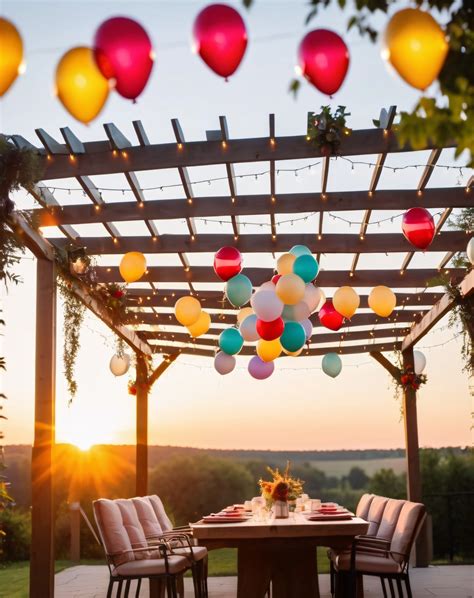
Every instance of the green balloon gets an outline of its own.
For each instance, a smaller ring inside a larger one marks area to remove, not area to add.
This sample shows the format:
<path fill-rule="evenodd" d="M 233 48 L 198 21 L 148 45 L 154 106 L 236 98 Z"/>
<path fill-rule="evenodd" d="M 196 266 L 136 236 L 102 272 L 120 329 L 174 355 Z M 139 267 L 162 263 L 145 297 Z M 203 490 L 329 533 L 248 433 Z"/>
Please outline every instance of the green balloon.
<path fill-rule="evenodd" d="M 307 283 L 311 282 L 317 277 L 319 270 L 319 266 L 317 260 L 311 255 L 305 254 L 297 257 L 293 264 L 293 272 L 302 278 L 306 284 Z"/>
<path fill-rule="evenodd" d="M 237 274 L 237 275 L 228 280 L 226 285 L 225 292 L 227 298 L 234 307 L 241 307 L 249 301 L 252 294 L 252 284 L 249 278 L 242 274 Z"/>
<path fill-rule="evenodd" d="M 322 360 L 322 368 L 324 372 L 329 376 L 334 378 L 338 376 L 342 369 L 342 362 L 338 354 L 333 352 L 325 355 Z"/>
<path fill-rule="evenodd" d="M 242 348 L 244 340 L 241 334 L 237 329 L 233 328 L 229 328 L 224 330 L 219 337 L 219 346 L 221 350 L 225 353 L 229 355 L 233 355 L 239 353 Z"/>
<path fill-rule="evenodd" d="M 289 252 L 297 257 L 304 255 L 311 255 L 311 251 L 307 246 L 301 245 L 296 245 L 291 248 Z"/>
<path fill-rule="evenodd" d="M 280 338 L 280 343 L 284 349 L 290 352 L 295 352 L 302 348 L 306 341 L 306 335 L 305 331 L 303 327 L 299 322 L 291 321 L 287 321 L 285 324 L 283 333 Z"/>

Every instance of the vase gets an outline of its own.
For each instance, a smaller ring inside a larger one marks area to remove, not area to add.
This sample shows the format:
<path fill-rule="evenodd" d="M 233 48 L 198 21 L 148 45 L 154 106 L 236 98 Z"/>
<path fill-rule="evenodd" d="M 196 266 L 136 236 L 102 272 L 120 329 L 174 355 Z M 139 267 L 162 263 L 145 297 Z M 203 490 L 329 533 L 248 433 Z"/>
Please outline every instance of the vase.
<path fill-rule="evenodd" d="M 284 501 L 274 501 L 273 505 L 273 509 L 275 518 L 279 519 L 288 518 L 289 516 L 289 511 L 288 502 Z"/>

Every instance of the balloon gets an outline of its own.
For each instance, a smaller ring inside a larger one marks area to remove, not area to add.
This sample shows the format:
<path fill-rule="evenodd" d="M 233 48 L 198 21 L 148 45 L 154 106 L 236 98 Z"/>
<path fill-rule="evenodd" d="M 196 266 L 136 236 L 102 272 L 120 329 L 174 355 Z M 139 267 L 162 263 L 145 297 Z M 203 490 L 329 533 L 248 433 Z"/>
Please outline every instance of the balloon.
<path fill-rule="evenodd" d="M 257 318 L 256 326 L 256 330 L 262 340 L 271 341 L 279 338 L 283 332 L 284 328 L 284 320 L 280 317 L 272 321 L 266 322 Z"/>
<path fill-rule="evenodd" d="M 197 299 L 191 296 L 185 296 L 178 299 L 174 307 L 174 311 L 177 321 L 184 326 L 190 327 L 198 321 L 201 313 L 201 304 Z"/>
<path fill-rule="evenodd" d="M 338 376 L 342 369 L 342 361 L 337 353 L 327 353 L 322 360 L 322 368 L 323 372 L 329 376 L 334 378 Z"/>
<path fill-rule="evenodd" d="M 250 359 L 248 366 L 248 371 L 252 377 L 258 380 L 263 380 L 271 376 L 275 368 L 275 365 L 273 361 L 266 362 L 261 359 L 257 354 Z"/>
<path fill-rule="evenodd" d="M 349 319 L 353 316 L 360 304 L 360 300 L 359 296 L 351 286 L 344 286 L 335 291 L 333 298 L 333 306 L 340 314 Z"/>
<path fill-rule="evenodd" d="M 279 274 L 277 274 L 273 276 L 271 280 L 274 285 L 276 285 L 278 281 L 281 277 L 281 275 Z"/>
<path fill-rule="evenodd" d="M 275 289 L 275 284 L 271 281 L 265 281 L 259 288 L 259 290 L 269 290 L 274 291 Z"/>
<path fill-rule="evenodd" d="M 240 307 L 249 301 L 252 294 L 252 284 L 249 278 L 241 273 L 229 279 L 226 285 L 225 292 L 227 298 L 234 307 Z"/>
<path fill-rule="evenodd" d="M 317 287 L 312 284 L 307 284 L 305 288 L 305 292 L 303 298 L 303 300 L 307 305 L 309 309 L 310 313 L 313 313 L 317 308 L 321 302 L 322 294 L 321 290 Z"/>
<path fill-rule="evenodd" d="M 140 252 L 127 252 L 122 258 L 119 267 L 120 273 L 125 282 L 130 283 L 138 281 L 145 273 L 147 268 L 145 256 Z"/>
<path fill-rule="evenodd" d="M 278 274 L 282 275 L 289 274 L 293 272 L 293 264 L 296 258 L 295 254 L 288 253 L 284 253 L 277 261 L 277 270 Z"/>
<path fill-rule="evenodd" d="M 126 374 L 129 369 L 130 365 L 130 356 L 124 352 L 122 355 L 114 354 L 111 359 L 109 366 L 111 371 L 114 376 L 121 376 Z"/>
<path fill-rule="evenodd" d="M 267 341 L 263 339 L 259 340 L 257 344 L 257 354 L 260 358 L 262 360 L 266 362 L 275 360 L 276 358 L 280 356 L 282 350 L 282 346 L 279 338 Z"/>
<path fill-rule="evenodd" d="M 310 319 L 305 319 L 300 322 L 303 327 L 305 331 L 306 339 L 308 341 L 311 339 L 313 331 L 313 325 Z"/>
<path fill-rule="evenodd" d="M 310 32 L 304 37 L 299 47 L 299 63 L 303 76 L 315 86 L 321 92 L 330 96 L 337 92 L 344 80 L 349 66 L 349 51 L 344 41 L 339 35 L 332 31 L 324 29 L 318 29 Z"/>
<path fill-rule="evenodd" d="M 139 23 L 132 19 L 124 17 L 114 17 L 103 22 L 97 30 L 94 39 L 94 55 L 97 65 L 104 77 L 113 80 L 116 91 L 124 98 L 134 100 L 141 94 L 146 85 L 153 67 L 154 55 L 151 41 L 146 31 Z"/>
<path fill-rule="evenodd" d="M 410 85 L 424 91 L 438 76 L 444 64 L 449 48 L 444 31 L 429 13 L 413 8 L 408 8 L 399 11 L 392 16 L 385 31 L 383 45 L 382 56 L 388 60 L 402 78 Z"/>
<path fill-rule="evenodd" d="M 282 317 L 287 320 L 292 320 L 300 322 L 310 317 L 310 311 L 308 305 L 304 301 L 300 301 L 295 305 L 285 305 L 283 310 Z"/>
<path fill-rule="evenodd" d="M 236 359 L 233 355 L 229 355 L 223 352 L 219 352 L 215 355 L 214 362 L 214 366 L 217 372 L 222 375 L 226 375 L 234 370 L 236 363 Z"/>
<path fill-rule="evenodd" d="M 242 256 L 238 249 L 226 246 L 218 250 L 214 258 L 214 269 L 218 277 L 225 282 L 240 273 L 242 266 Z"/>
<path fill-rule="evenodd" d="M 231 75 L 237 70 L 245 52 L 247 44 L 247 34 L 244 21 L 238 12 L 230 6 L 219 4 L 214 4 L 206 7 L 199 13 L 194 23 L 193 32 L 194 42 L 196 51 L 207 65 L 217 74 L 227 79 Z"/>
<path fill-rule="evenodd" d="M 373 288 L 368 297 L 368 305 L 376 314 L 382 317 L 389 317 L 396 305 L 396 297 L 392 290 L 385 286 L 381 285 Z"/>
<path fill-rule="evenodd" d="M 303 245 L 295 245 L 290 249 L 289 253 L 295 255 L 296 258 L 301 256 L 302 255 L 312 255 L 310 250 L 307 246 Z"/>
<path fill-rule="evenodd" d="M 304 346 L 306 339 L 306 333 L 304 328 L 301 323 L 292 321 L 287 321 L 285 325 L 283 333 L 280 338 L 281 346 L 288 351 L 293 352 L 297 351 Z"/>
<path fill-rule="evenodd" d="M 240 332 L 235 328 L 228 328 L 221 333 L 219 337 L 219 346 L 222 351 L 230 355 L 238 354 L 242 348 L 244 340 Z"/>
<path fill-rule="evenodd" d="M 468 259 L 473 266 L 474 264 L 474 237 L 473 237 L 469 240 L 466 251 Z"/>
<path fill-rule="evenodd" d="M 197 321 L 193 324 L 187 327 L 190 334 L 194 339 L 208 332 L 211 324 L 211 318 L 209 314 L 205 311 L 201 311 Z"/>
<path fill-rule="evenodd" d="M 249 342 L 253 342 L 258 341 L 260 337 L 256 329 L 257 316 L 255 314 L 251 314 L 242 322 L 240 327 L 240 331 L 245 341 Z"/>
<path fill-rule="evenodd" d="M 336 331 L 340 329 L 344 322 L 344 317 L 335 309 L 331 300 L 327 300 L 324 304 L 319 311 L 319 319 L 321 324 L 327 328 L 331 330 Z"/>
<path fill-rule="evenodd" d="M 297 275 L 292 273 L 283 275 L 276 285 L 276 293 L 283 303 L 290 305 L 294 305 L 303 299 L 305 291 L 305 282 Z"/>
<path fill-rule="evenodd" d="M 289 356 L 294 357 L 295 357 L 299 356 L 302 352 L 304 347 L 303 347 L 298 350 L 299 351 L 292 352 L 284 350 L 284 353 Z"/>
<path fill-rule="evenodd" d="M 295 262 L 293 264 L 293 272 L 301 278 L 302 278 L 305 283 L 311 282 L 317 277 L 319 269 L 319 265 L 316 259 L 311 255 L 305 254 L 296 258 Z"/>
<path fill-rule="evenodd" d="M 75 47 L 64 54 L 57 65 L 55 79 L 57 96 L 68 112 L 75 118 L 84 124 L 88 123 L 98 116 L 108 98 L 109 90 L 109 83 L 102 75 L 94 61 L 92 50 L 86 47 Z"/>
<path fill-rule="evenodd" d="M 250 300 L 251 305 L 258 318 L 265 321 L 272 321 L 281 316 L 283 310 L 284 304 L 278 297 L 274 291 L 262 290 L 264 291 L 259 291 L 253 294 Z"/>
<path fill-rule="evenodd" d="M 253 309 L 250 307 L 244 307 L 242 308 L 241 308 L 237 316 L 237 322 L 240 326 L 244 320 L 249 316 L 253 314 Z"/>
<path fill-rule="evenodd" d="M 0 46 L 2 49 L 0 55 L 0 97 L 3 96 L 17 78 L 21 71 L 23 56 L 23 43 L 20 35 L 14 24 L 4 18 L 0 17 Z"/>
<path fill-rule="evenodd" d="M 402 230 L 405 237 L 411 244 L 420 249 L 424 250 L 432 243 L 435 233 L 435 227 L 433 218 L 429 211 L 422 207 L 415 207 L 404 213 L 402 220 Z"/>
<path fill-rule="evenodd" d="M 420 351 L 416 350 L 414 352 L 413 350 L 414 364 L 414 370 L 415 374 L 420 375 L 424 370 L 426 366 L 426 358 L 424 354 Z"/>

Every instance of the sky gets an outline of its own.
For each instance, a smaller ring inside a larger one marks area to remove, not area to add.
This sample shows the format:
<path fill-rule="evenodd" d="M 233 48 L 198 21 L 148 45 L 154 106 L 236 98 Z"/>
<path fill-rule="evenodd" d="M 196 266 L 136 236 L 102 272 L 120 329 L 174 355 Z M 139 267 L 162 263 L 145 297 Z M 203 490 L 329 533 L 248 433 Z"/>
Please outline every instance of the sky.
<path fill-rule="evenodd" d="M 248 50 L 237 73 L 226 83 L 210 71 L 190 49 L 192 22 L 206 2 L 85 2 L 22 2 L 1 1 L 1 14 L 14 21 L 24 38 L 27 70 L 0 102 L 0 132 L 20 134 L 39 145 L 34 129 L 41 127 L 60 140 L 59 127 L 68 126 L 83 140 L 106 139 L 102 123 L 113 122 L 134 141 L 132 120 L 141 119 L 152 143 L 174 141 L 170 118 L 178 117 L 187 140 L 204 139 L 206 130 L 219 128 L 219 115 L 226 114 L 231 137 L 268 136 L 268 113 L 275 113 L 277 135 L 297 135 L 306 133 L 306 113 L 328 103 L 348 106 L 350 127 L 369 128 L 383 106 L 397 105 L 399 110 L 410 110 L 419 95 L 388 68 L 380 56 L 380 47 L 344 31 L 348 15 L 335 8 L 327 9 L 305 28 L 306 2 L 257 1 L 249 12 L 233 1 L 245 19 L 249 36 Z M 404 446 L 404 433 L 399 404 L 386 371 L 366 354 L 343 356 L 343 372 L 334 380 L 322 374 L 320 356 L 277 360 L 275 375 L 263 383 L 251 379 L 246 370 L 248 357 L 239 357 L 236 372 L 223 378 L 214 372 L 211 359 L 182 355 L 157 382 L 151 391 L 149 443 L 216 448 L 292 449 L 385 448 Z M 112 93 L 101 115 L 87 127 L 73 120 L 52 94 L 55 66 L 63 53 L 76 45 L 90 45 L 96 28 L 106 17 L 128 15 L 143 23 L 152 38 L 157 58 L 150 82 L 135 105 Z M 135 402 L 127 392 L 127 377 L 113 378 L 108 365 L 114 350 L 114 338 L 108 329 L 91 314 L 86 316 L 76 368 L 79 391 L 70 407 L 62 369 L 62 313 L 59 307 L 56 413 L 56 441 L 78 443 L 134 443 Z M 428 384 L 418 393 L 420 446 L 470 445 L 472 404 L 467 376 L 462 372 L 461 339 L 445 318 L 419 345 L 427 357 Z M 5 432 L 7 444 L 32 442 L 34 412 L 35 260 L 27 253 L 18 268 L 25 282 L 2 293 L 2 307 L 6 324 L 0 354 L 6 355 L 8 370 L 1 382 L 7 396 Z M 350 71 L 342 88 L 331 101 L 304 82 L 296 102 L 286 90 L 294 72 L 297 46 L 307 30 L 328 27 L 343 35 L 351 53 Z M 372 170 L 366 165 L 352 166 L 339 160 L 331 164 L 328 190 L 367 189 Z M 277 193 L 320 189 L 320 172 L 317 166 L 297 176 L 282 172 L 277 179 Z M 378 188 L 412 188 L 420 177 L 420 167 L 392 173 L 384 171 Z M 471 172 L 458 169 L 438 169 L 430 179 L 429 187 L 465 184 Z M 143 188 L 179 182 L 177 170 L 158 170 L 137 175 Z M 400 268 L 404 254 L 361 256 L 359 268 Z M 268 193 L 268 177 L 238 179 L 238 193 Z M 424 164 L 428 151 L 389 157 L 388 165 Z M 190 168 L 191 181 L 222 176 L 226 170 L 222 166 Z M 349 269 L 351 255 L 323 256 L 321 268 Z M 410 267 L 434 267 L 443 255 L 417 253 Z M 196 194 L 214 195 L 229 194 L 225 183 L 196 185 Z M 184 197 L 179 187 L 164 191 L 145 192 L 147 199 Z M 325 220 L 325 232 L 354 233 L 346 222 Z M 229 225 L 198 222 L 198 232 L 227 233 Z M 88 201 L 77 192 L 57 191 L 61 203 L 78 203 Z M 126 186 L 119 175 L 93 178 L 98 186 Z M 121 234 L 146 234 L 142 223 L 119 223 Z M 149 264 L 178 265 L 177 256 L 147 256 Z M 186 232 L 183 222 L 160 222 L 160 232 Z M 247 253 L 245 265 L 272 265 L 271 259 Z M 237 165 L 236 174 L 260 172 L 269 165 Z M 267 217 L 253 217 L 246 227 L 253 232 L 268 232 L 255 224 L 269 221 Z M 193 265 L 211 265 L 212 254 L 191 255 Z M 83 235 L 103 235 L 101 226 L 76 226 Z M 317 220 L 309 214 L 307 221 L 298 224 L 298 231 L 316 230 Z M 15 199 L 19 207 L 32 207 L 31 199 L 20 191 Z M 383 224 L 383 231 L 399 231 L 399 218 Z M 439 164 L 455 164 L 453 152 L 445 150 Z M 105 201 L 128 200 L 130 195 L 110 192 Z M 373 212 L 373 222 L 398 213 Z M 295 232 L 290 223 L 278 225 L 279 232 Z M 361 214 L 345 213 L 347 218 L 357 222 Z M 296 161 L 291 167 L 307 165 L 309 161 Z M 120 256 L 112 256 L 107 262 L 117 264 Z M 381 17 L 375 23 L 382 27 L 386 17 Z M 281 170 L 291 164 L 279 163 Z"/>

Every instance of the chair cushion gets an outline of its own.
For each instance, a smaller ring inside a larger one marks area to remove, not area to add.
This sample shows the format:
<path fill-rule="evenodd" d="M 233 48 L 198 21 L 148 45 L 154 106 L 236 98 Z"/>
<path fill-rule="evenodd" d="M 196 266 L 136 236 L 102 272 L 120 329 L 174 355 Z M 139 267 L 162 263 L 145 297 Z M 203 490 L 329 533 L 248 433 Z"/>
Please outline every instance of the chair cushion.
<path fill-rule="evenodd" d="M 163 531 L 155 512 L 150 502 L 147 498 L 138 497 L 131 499 L 135 509 L 139 520 L 146 538 L 151 539 L 155 537 L 159 537 Z"/>
<path fill-rule="evenodd" d="M 163 531 L 168 531 L 172 529 L 173 525 L 171 521 L 167 515 L 162 502 L 160 498 L 156 495 L 151 495 L 146 497 L 150 503 L 155 512 L 156 516 Z"/>
<path fill-rule="evenodd" d="M 385 507 L 389 499 L 379 496 L 374 496 L 372 500 L 370 505 L 369 510 L 367 517 L 367 521 L 369 522 L 369 527 L 366 535 L 376 535 L 382 518 Z"/>
<path fill-rule="evenodd" d="M 392 539 L 398 520 L 402 507 L 407 502 L 403 500 L 389 499 L 384 509 L 382 518 L 377 533 L 377 538 L 379 538 L 390 541 Z"/>
<path fill-rule="evenodd" d="M 207 556 L 208 552 L 206 547 L 200 546 L 192 546 L 192 553 L 194 557 L 194 560 L 198 561 L 203 559 Z M 182 548 L 173 548 L 173 553 L 185 556 L 191 558 L 191 552 L 189 547 L 184 547 Z"/>
<path fill-rule="evenodd" d="M 405 555 L 409 552 L 419 529 L 419 525 L 425 510 L 424 504 L 406 501 L 401 510 L 398 519 L 393 535 L 391 545 L 391 550 L 398 553 Z M 397 559 L 402 560 L 401 556 Z"/>
<path fill-rule="evenodd" d="M 366 520 L 369 512 L 370 505 L 375 495 L 365 493 L 360 499 L 356 509 L 356 516 Z"/>
<path fill-rule="evenodd" d="M 135 559 L 134 555 L 131 551 L 132 547 L 130 538 L 123 524 L 123 520 L 121 511 L 118 505 L 114 501 L 106 499 L 100 499 L 93 502 L 93 508 L 96 521 L 106 552 L 112 559 L 115 565 L 119 565 Z"/>
<path fill-rule="evenodd" d="M 387 558 L 366 553 L 357 552 L 356 557 L 356 569 L 358 572 L 377 573 L 401 573 L 401 565 L 391 557 Z M 350 552 L 341 552 L 334 561 L 333 561 L 337 570 L 347 571 L 350 570 L 351 558 Z"/>
<path fill-rule="evenodd" d="M 116 567 L 111 575 L 115 576 L 128 576 L 132 577 L 137 576 L 162 575 L 166 573 L 165 560 L 161 558 L 162 559 L 150 559 L 128 562 Z M 189 560 L 181 556 L 170 555 L 168 558 L 169 572 L 174 574 L 185 571 L 189 567 Z"/>

